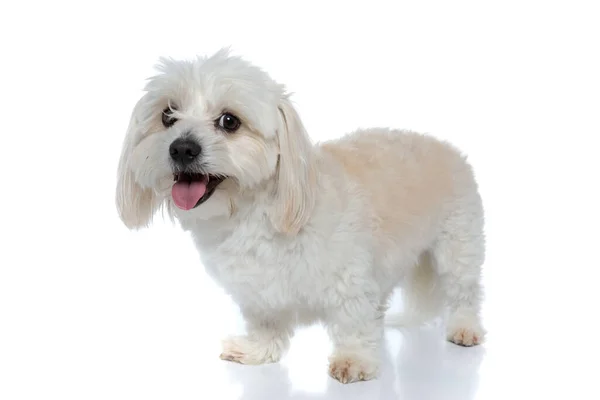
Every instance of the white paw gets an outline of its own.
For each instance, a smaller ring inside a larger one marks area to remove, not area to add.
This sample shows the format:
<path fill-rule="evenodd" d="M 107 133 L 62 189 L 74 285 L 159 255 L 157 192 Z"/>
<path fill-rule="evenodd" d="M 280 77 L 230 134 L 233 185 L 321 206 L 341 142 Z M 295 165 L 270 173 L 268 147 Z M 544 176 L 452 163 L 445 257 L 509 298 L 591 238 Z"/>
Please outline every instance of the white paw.
<path fill-rule="evenodd" d="M 360 381 L 365 381 L 373 379 L 378 375 L 378 363 L 376 359 L 368 356 L 364 357 L 354 353 L 338 353 L 333 355 L 329 359 L 329 374 L 335 379 L 344 384 Z"/>
<path fill-rule="evenodd" d="M 447 331 L 447 340 L 461 346 L 467 346 L 465 347 L 475 346 L 483 343 L 485 335 L 485 330 L 483 329 L 478 321 L 462 320 L 464 321 L 449 323 Z"/>
<path fill-rule="evenodd" d="M 225 360 L 245 364 L 254 365 L 277 362 L 281 358 L 282 352 L 281 344 L 276 340 L 268 341 L 262 341 L 251 339 L 246 336 L 235 336 L 225 339 L 222 344 L 223 350 L 219 358 Z"/>

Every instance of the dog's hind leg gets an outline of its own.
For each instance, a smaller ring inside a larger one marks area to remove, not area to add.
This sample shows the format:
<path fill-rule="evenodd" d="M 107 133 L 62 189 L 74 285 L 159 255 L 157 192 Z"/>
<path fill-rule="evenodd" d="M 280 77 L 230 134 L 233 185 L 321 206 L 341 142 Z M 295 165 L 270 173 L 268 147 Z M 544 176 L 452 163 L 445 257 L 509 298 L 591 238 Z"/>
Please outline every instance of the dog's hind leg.
<path fill-rule="evenodd" d="M 443 297 L 438 282 L 437 272 L 434 268 L 432 255 L 429 251 L 425 251 L 421 255 L 418 262 L 408 273 L 401 287 L 401 294 L 403 309 L 401 313 L 389 315 L 386 319 L 386 325 L 391 327 L 406 328 L 418 327 L 433 320 L 440 315 L 443 308 Z"/>
<path fill-rule="evenodd" d="M 482 325 L 480 313 L 482 299 L 481 270 L 485 255 L 485 240 L 483 230 L 483 211 L 480 196 L 472 195 L 468 198 L 462 199 L 461 205 L 447 220 L 442 233 L 433 247 L 434 263 L 438 276 L 440 288 L 444 294 L 444 299 L 448 307 L 447 334 L 447 339 L 456 344 L 466 346 L 473 346 L 483 342 L 485 331 Z"/>
<path fill-rule="evenodd" d="M 444 298 L 441 292 L 437 272 L 434 268 L 433 263 L 433 257 L 430 251 L 425 251 L 419 258 L 418 262 L 408 271 L 400 287 L 400 291 L 402 302 L 402 311 L 388 314 L 385 318 L 385 326 L 393 328 L 414 328 L 419 327 L 434 320 L 442 314 L 444 304 L 443 302 Z"/>

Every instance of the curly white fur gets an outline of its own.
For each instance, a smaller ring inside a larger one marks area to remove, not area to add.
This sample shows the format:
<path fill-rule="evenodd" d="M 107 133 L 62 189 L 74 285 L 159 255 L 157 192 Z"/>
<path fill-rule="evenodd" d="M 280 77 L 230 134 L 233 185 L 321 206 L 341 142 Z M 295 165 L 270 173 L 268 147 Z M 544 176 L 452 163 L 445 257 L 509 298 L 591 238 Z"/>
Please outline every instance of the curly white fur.
<path fill-rule="evenodd" d="M 484 258 L 483 207 L 473 172 L 463 155 L 452 146 L 424 134 L 380 128 L 356 131 L 337 140 L 313 145 L 283 86 L 276 83 L 262 70 L 224 50 L 212 56 L 186 61 L 162 59 L 158 74 L 149 80 L 144 96 L 136 104 L 124 143 L 118 172 L 117 203 L 120 217 L 131 230 L 148 226 L 154 214 L 163 206 L 192 236 L 208 272 L 238 303 L 247 322 L 247 336 L 225 339 L 222 358 L 247 364 L 275 362 L 283 355 L 296 325 L 322 321 L 327 327 L 335 347 L 330 359 L 330 375 L 344 383 L 377 377 L 384 315 L 393 288 L 403 285 L 411 320 L 438 315 L 444 305 L 449 314 L 447 339 L 466 346 L 482 343 L 485 334 L 479 316 L 482 293 L 480 273 Z M 174 206 L 170 191 L 174 176 L 169 160 L 169 145 L 183 134 L 191 134 L 202 145 L 202 167 L 204 172 L 228 177 L 208 201 L 186 212 Z M 226 109 L 236 114 L 243 124 L 234 135 L 218 131 L 212 122 Z M 175 103 L 177 123 L 166 129 L 161 123 L 161 110 Z"/>

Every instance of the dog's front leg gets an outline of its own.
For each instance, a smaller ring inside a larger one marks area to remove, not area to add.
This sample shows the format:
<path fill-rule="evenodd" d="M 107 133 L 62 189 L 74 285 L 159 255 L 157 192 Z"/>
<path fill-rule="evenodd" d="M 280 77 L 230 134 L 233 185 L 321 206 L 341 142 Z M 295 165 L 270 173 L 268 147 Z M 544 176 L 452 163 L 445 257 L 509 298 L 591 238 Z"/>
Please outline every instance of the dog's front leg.
<path fill-rule="evenodd" d="M 289 315 L 269 311 L 259 312 L 244 311 L 243 314 L 246 321 L 246 326 L 247 334 L 242 336 L 233 336 L 228 338 L 223 341 L 223 350 L 220 357 L 224 360 L 253 365 L 277 362 L 288 348 L 293 329 L 292 321 Z"/>
<path fill-rule="evenodd" d="M 346 302 L 329 314 L 327 323 L 330 336 L 334 344 L 334 350 L 329 359 L 329 374 L 334 378 L 343 383 L 349 383 L 357 381 L 374 379 L 377 375 L 380 361 L 380 347 L 383 335 L 383 315 L 382 308 L 377 304 L 365 299 L 354 299 Z"/>

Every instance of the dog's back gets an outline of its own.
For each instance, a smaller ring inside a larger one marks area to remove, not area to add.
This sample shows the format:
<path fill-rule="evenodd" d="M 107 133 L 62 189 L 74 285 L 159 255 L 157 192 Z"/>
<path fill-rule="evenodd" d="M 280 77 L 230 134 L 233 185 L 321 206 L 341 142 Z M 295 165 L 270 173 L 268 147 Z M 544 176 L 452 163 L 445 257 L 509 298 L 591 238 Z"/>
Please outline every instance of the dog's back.
<path fill-rule="evenodd" d="M 341 138 L 321 144 L 320 149 L 342 165 L 349 178 L 354 180 L 362 187 L 372 203 L 373 210 L 381 222 L 380 227 L 385 235 L 402 235 L 398 228 L 408 225 L 423 226 L 423 218 L 435 223 L 436 217 L 444 217 L 453 202 L 464 195 L 477 190 L 471 167 L 459 151 L 451 145 L 430 136 L 409 131 L 376 128 L 356 131 Z"/>

